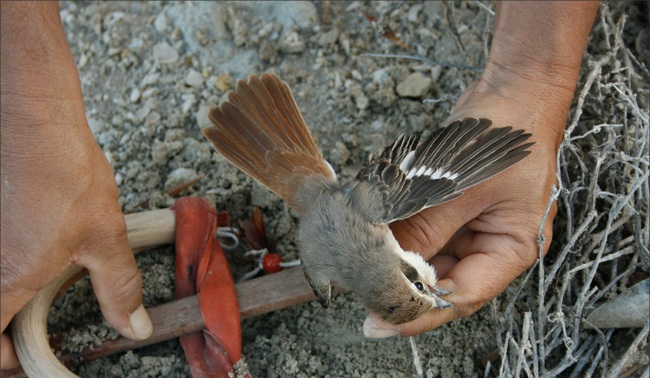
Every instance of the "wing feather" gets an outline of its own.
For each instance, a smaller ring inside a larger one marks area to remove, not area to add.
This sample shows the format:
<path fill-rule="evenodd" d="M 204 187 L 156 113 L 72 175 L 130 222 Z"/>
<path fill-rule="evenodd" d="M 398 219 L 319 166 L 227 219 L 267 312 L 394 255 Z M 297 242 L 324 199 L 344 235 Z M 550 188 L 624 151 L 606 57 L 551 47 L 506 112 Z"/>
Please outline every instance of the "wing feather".
<path fill-rule="evenodd" d="M 378 155 L 372 155 L 368 162 L 362 166 L 356 178 L 357 182 L 369 184 L 380 196 L 383 217 L 372 220 L 381 223 L 389 223 L 393 221 L 406 218 L 426 208 L 444 203 L 460 196 L 464 190 L 485 180 L 505 170 L 531 153 L 527 150 L 535 143 L 523 143 L 532 136 L 512 127 L 490 128 L 492 121 L 485 119 L 466 118 L 452 123 L 445 128 L 437 130 L 421 143 L 417 137 L 401 135 Z"/>

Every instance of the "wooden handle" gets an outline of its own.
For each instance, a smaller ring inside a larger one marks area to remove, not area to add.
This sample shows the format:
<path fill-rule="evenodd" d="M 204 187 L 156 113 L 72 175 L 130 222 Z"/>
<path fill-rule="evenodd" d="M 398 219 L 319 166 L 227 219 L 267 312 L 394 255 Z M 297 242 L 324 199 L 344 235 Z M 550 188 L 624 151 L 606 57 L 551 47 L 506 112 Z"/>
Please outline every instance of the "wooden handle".
<path fill-rule="evenodd" d="M 48 341 L 46 324 L 48 312 L 52 302 L 65 286 L 69 286 L 74 282 L 74 278 L 79 278 L 83 270 L 81 266 L 73 266 L 67 270 L 54 281 L 39 291 L 35 297 L 14 317 L 12 324 L 12 332 L 15 348 L 22 367 L 29 377 L 76 377 L 53 355 Z M 173 212 L 169 209 L 163 209 L 133 214 L 125 215 L 129 244 L 136 251 L 172 242 L 174 238 L 175 221 Z"/>

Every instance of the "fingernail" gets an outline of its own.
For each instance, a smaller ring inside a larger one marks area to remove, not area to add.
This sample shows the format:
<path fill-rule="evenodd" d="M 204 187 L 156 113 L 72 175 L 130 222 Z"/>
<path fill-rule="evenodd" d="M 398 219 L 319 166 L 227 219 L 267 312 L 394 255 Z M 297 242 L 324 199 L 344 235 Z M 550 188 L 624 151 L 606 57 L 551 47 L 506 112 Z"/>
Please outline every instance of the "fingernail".
<path fill-rule="evenodd" d="M 400 334 L 396 329 L 385 328 L 386 323 L 381 321 L 380 319 L 371 314 L 366 319 L 364 322 L 363 329 L 364 336 L 367 338 L 386 338 L 396 336 Z"/>
<path fill-rule="evenodd" d="M 130 324 L 134 335 L 136 339 L 146 339 L 151 336 L 153 330 L 153 326 L 150 318 L 148 314 L 142 304 L 130 315 Z"/>

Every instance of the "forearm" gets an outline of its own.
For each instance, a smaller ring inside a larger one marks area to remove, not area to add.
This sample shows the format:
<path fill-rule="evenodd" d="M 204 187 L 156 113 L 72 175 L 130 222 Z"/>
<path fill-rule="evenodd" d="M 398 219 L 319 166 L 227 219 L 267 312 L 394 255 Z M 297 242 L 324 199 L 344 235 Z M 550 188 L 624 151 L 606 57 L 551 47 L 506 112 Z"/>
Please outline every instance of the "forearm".
<path fill-rule="evenodd" d="M 586 2 L 507 1 L 497 3 L 497 10 L 493 40 L 485 70 L 479 82 L 477 90 L 489 90 L 509 99 L 521 101 L 521 105 L 530 108 L 532 117 L 547 117 L 547 124 L 556 126 L 558 138 L 563 129 L 573 97 L 583 54 L 599 4 L 597 1 Z"/>
<path fill-rule="evenodd" d="M 82 102 L 82 97 L 76 67 L 64 34 L 60 19 L 58 2 L 8 2 L 1 5 L 1 40 L 2 60 L 0 77 L 2 82 L 1 91 L 3 107 L 2 112 L 3 118 L 2 127 L 4 132 L 30 132 L 43 131 L 41 126 L 70 125 L 70 115 L 61 110 L 70 108 L 65 102 Z M 30 118 L 28 124 L 35 126 L 29 130 L 11 130 L 15 122 L 4 122 L 15 117 L 23 117 L 28 114 Z M 84 124 L 85 120 L 78 119 L 75 125 Z M 76 113 L 75 118 L 81 118 Z"/>
<path fill-rule="evenodd" d="M 97 146 L 87 124 L 77 70 L 63 31 L 57 2 L 14 2 L 1 4 L 1 44 L 2 54 L 1 73 L 2 131 L 2 161 L 3 177 L 11 173 L 10 179 L 27 185 L 39 175 L 53 172 L 39 172 L 40 164 L 29 164 L 47 159 L 64 162 L 61 169 L 72 170 L 72 164 L 81 164 Z M 24 171 L 26 166 L 30 172 Z"/>

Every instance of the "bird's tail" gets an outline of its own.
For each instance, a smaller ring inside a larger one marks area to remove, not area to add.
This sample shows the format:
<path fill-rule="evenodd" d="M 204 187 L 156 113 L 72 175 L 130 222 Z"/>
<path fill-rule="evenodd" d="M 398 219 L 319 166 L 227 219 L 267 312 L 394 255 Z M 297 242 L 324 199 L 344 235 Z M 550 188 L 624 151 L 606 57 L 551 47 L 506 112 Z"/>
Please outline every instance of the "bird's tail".
<path fill-rule="evenodd" d="M 228 100 L 210 111 L 209 118 L 214 125 L 203 129 L 203 133 L 226 159 L 277 194 L 300 212 L 304 207 L 296 197 L 296 193 L 303 187 L 306 178 L 315 175 L 327 182 L 336 182 L 336 176 L 330 165 L 326 162 L 317 148 L 294 99 L 289 86 L 274 74 L 264 73 L 260 76 L 251 75 L 247 81 L 239 80 L 235 90 L 229 93 Z"/>

